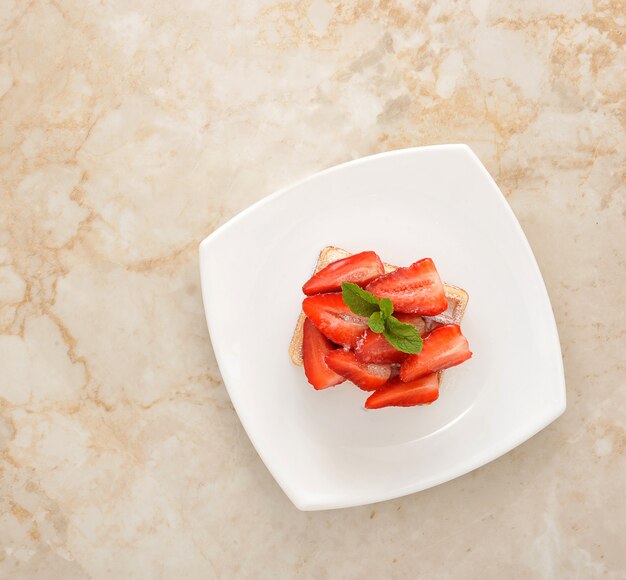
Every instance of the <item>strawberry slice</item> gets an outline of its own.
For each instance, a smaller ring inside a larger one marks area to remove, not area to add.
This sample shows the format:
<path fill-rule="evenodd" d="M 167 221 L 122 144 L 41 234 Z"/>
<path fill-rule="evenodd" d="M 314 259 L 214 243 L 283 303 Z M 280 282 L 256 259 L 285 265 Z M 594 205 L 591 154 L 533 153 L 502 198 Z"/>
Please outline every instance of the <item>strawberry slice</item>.
<path fill-rule="evenodd" d="M 382 334 L 373 333 L 369 328 L 361 339 L 360 337 L 356 344 L 355 353 L 357 358 L 360 362 L 379 363 L 383 364 L 388 363 L 402 363 L 409 355 L 398 350 L 389 343 Z M 409 323 L 416 327 L 422 335 L 425 331 L 426 325 L 422 317 L 414 314 L 402 313 L 397 313 L 396 317 L 402 322 Z"/>
<path fill-rule="evenodd" d="M 407 267 L 399 268 L 374 280 L 367 285 L 366 290 L 370 292 L 379 298 L 387 297 L 392 301 L 396 311 L 412 313 L 428 316 L 433 316 L 446 310 L 447 304 L 443 285 L 433 262 L 430 258 L 424 258 Z"/>
<path fill-rule="evenodd" d="M 434 372 L 460 364 L 472 356 L 467 339 L 463 335 L 459 326 L 454 324 L 437 327 L 424 337 L 423 349 L 420 353 L 409 356 L 401 366 L 400 377 L 404 382 L 409 382 L 428 374 Z"/>
<path fill-rule="evenodd" d="M 305 298 L 303 302 L 303 310 L 319 330 L 331 341 L 344 346 L 353 347 L 360 336 L 364 333 L 368 326 L 367 319 L 354 314 L 344 302 L 341 293 L 326 293 Z"/>
<path fill-rule="evenodd" d="M 336 348 L 316 327 L 310 319 L 306 318 L 304 322 L 302 352 L 305 374 L 310 384 L 317 390 L 324 389 L 341 383 L 345 381 L 344 377 L 335 373 L 326 365 L 325 358 L 327 354 Z"/>
<path fill-rule="evenodd" d="M 365 406 L 368 409 L 375 409 L 392 406 L 406 407 L 431 403 L 437 399 L 439 395 L 439 387 L 438 378 L 436 373 L 431 373 L 420 378 L 410 382 L 403 382 L 398 379 L 393 380 L 374 392 L 366 401 Z"/>
<path fill-rule="evenodd" d="M 378 255 L 372 251 L 365 251 L 333 262 L 312 276 L 303 286 L 303 292 L 307 295 L 330 292 L 340 291 L 342 282 L 351 282 L 363 287 L 384 273 L 384 267 Z"/>
<path fill-rule="evenodd" d="M 383 365 L 360 363 L 356 358 L 353 352 L 341 349 L 337 349 L 329 353 L 326 357 L 326 363 L 332 370 L 349 380 L 363 390 L 368 391 L 373 391 L 385 384 L 389 380 L 391 373 L 391 369 L 390 365 Z"/>

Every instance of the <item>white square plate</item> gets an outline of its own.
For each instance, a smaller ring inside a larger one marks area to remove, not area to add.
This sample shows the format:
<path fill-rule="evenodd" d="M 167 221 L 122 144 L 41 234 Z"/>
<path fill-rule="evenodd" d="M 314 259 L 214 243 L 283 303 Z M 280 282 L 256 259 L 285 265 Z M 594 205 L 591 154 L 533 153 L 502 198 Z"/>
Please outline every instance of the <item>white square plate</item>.
<path fill-rule="evenodd" d="M 199 248 L 204 306 L 213 346 L 227 390 L 246 431 L 265 464 L 293 503 L 302 510 L 329 509 L 377 502 L 422 490 L 462 475 L 506 453 L 548 425 L 564 411 L 566 403 L 562 359 L 554 317 L 541 274 L 525 236 L 498 187 L 473 152 L 466 145 L 447 145 L 395 151 L 353 161 L 318 173 L 251 206 L 205 239 Z M 317 392 L 307 382 L 302 369 L 292 364 L 287 351 L 303 298 L 301 286 L 309 278 L 320 250 L 330 244 L 354 252 L 372 249 L 386 262 L 405 266 L 425 256 L 433 258 L 444 281 L 467 289 L 470 299 L 462 326 L 475 355 L 468 362 L 445 373 L 439 400 L 431 406 L 365 411 L 363 405 L 367 394 L 349 383 Z"/>

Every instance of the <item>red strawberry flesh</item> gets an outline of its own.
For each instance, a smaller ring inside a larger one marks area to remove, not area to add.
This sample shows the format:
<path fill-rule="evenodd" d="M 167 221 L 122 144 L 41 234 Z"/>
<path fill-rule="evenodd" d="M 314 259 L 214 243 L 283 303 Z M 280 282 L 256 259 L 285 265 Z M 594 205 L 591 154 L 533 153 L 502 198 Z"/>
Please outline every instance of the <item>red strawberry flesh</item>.
<path fill-rule="evenodd" d="M 366 290 L 370 292 L 379 298 L 388 297 L 393 303 L 396 311 L 418 314 L 426 316 L 433 316 L 447 310 L 447 301 L 441 280 L 433 262 L 430 258 L 424 258 L 407 267 L 399 268 L 374 280 L 367 285 Z"/>
<path fill-rule="evenodd" d="M 345 379 L 330 369 L 325 362 L 326 355 L 337 348 L 334 344 L 329 341 L 315 326 L 309 318 L 306 318 L 304 322 L 302 351 L 305 374 L 310 384 L 317 390 L 324 389 L 342 383 Z"/>
<path fill-rule="evenodd" d="M 340 291 L 342 282 L 351 282 L 363 287 L 384 273 L 384 267 L 378 255 L 372 251 L 365 251 L 333 262 L 312 276 L 303 286 L 303 292 L 307 295 Z"/>
<path fill-rule="evenodd" d="M 365 391 L 373 391 L 385 384 L 389 380 L 391 373 L 391 369 L 390 365 L 382 365 L 363 363 L 359 362 L 352 351 L 338 349 L 329 353 L 326 357 L 326 364 L 335 372 L 341 375 Z"/>
<path fill-rule="evenodd" d="M 391 406 L 395 406 L 406 407 L 431 403 L 437 399 L 439 395 L 439 387 L 438 378 L 436 373 L 431 373 L 410 382 L 404 382 L 398 379 L 391 380 L 384 386 L 374 392 L 367 400 L 364 406 L 368 409 L 376 409 Z"/>
<path fill-rule="evenodd" d="M 363 335 L 367 327 L 367 319 L 354 314 L 343 301 L 341 293 L 326 293 L 305 298 L 303 302 L 303 310 L 306 315 L 325 336 L 334 343 L 349 347 L 354 347 L 358 338 Z"/>
<path fill-rule="evenodd" d="M 424 337 L 423 349 L 420 353 L 409 356 L 402 364 L 399 377 L 406 383 L 428 374 L 460 364 L 472 356 L 467 339 L 463 335 L 459 326 L 454 324 L 437 327 Z"/>

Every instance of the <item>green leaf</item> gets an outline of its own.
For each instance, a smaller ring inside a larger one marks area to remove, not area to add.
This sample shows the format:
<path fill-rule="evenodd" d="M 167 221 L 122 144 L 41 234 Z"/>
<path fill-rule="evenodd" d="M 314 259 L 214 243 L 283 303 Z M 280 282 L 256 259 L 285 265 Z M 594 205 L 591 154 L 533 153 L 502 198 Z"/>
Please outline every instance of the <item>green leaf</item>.
<path fill-rule="evenodd" d="M 381 312 L 373 312 L 368 321 L 368 325 L 372 332 L 380 334 L 384 332 L 385 328 L 385 321 Z"/>
<path fill-rule="evenodd" d="M 394 309 L 392 301 L 388 298 L 384 298 L 380 299 L 379 304 L 383 319 L 385 319 L 392 315 Z"/>
<path fill-rule="evenodd" d="M 412 325 L 407 323 L 403 323 L 393 316 L 389 316 L 385 321 L 385 329 L 383 335 L 392 346 L 403 353 L 414 354 L 421 352 L 423 345 L 423 341 L 417 329 Z"/>
<path fill-rule="evenodd" d="M 368 317 L 374 313 L 380 311 L 379 300 L 374 295 L 364 290 L 354 283 L 344 282 L 342 285 L 342 297 L 344 302 L 350 309 L 354 313 L 360 316 Z"/>

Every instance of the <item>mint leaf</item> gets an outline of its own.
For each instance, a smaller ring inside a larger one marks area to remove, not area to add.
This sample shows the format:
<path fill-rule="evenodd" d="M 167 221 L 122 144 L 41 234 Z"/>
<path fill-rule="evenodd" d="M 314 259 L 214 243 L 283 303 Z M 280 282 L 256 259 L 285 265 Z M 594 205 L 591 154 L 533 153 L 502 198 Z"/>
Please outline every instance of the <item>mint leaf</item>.
<path fill-rule="evenodd" d="M 403 353 L 414 354 L 421 352 L 423 345 L 423 341 L 417 329 L 411 324 L 401 322 L 393 316 L 389 316 L 385 321 L 385 327 L 383 335 L 392 346 Z"/>
<path fill-rule="evenodd" d="M 369 318 L 368 325 L 371 331 L 378 334 L 382 333 L 390 344 L 399 351 L 410 354 L 415 354 L 422 350 L 423 342 L 419 333 L 413 325 L 401 322 L 392 315 L 394 308 L 391 300 L 387 298 L 378 299 L 372 294 L 353 283 L 346 282 L 342 284 L 342 299 L 354 314 Z"/>
<path fill-rule="evenodd" d="M 342 297 L 344 302 L 350 309 L 354 313 L 360 316 L 368 317 L 374 313 L 380 311 L 379 300 L 374 295 L 364 290 L 354 283 L 344 282 L 342 285 Z"/>
<path fill-rule="evenodd" d="M 369 328 L 375 333 L 379 334 L 384 332 L 385 328 L 385 321 L 381 312 L 374 312 L 370 317 L 368 323 Z"/>
<path fill-rule="evenodd" d="M 393 314 L 394 309 L 392 301 L 388 298 L 384 298 L 380 299 L 379 303 L 381 314 L 382 312 L 383 319 L 386 319 Z"/>

